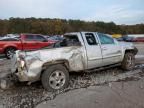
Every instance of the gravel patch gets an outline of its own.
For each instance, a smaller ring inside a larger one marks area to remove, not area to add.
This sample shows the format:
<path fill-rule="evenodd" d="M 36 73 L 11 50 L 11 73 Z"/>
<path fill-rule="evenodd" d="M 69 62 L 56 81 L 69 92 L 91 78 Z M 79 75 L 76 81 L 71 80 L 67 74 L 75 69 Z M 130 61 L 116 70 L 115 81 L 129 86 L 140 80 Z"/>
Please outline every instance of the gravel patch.
<path fill-rule="evenodd" d="M 45 103 L 49 100 L 51 100 L 53 99 L 59 94 L 70 91 L 70 90 L 82 88 L 86 88 L 90 86 L 97 86 L 101 85 L 115 81 L 120 81 L 135 80 L 139 80 L 143 75 L 142 71 L 139 69 L 129 72 L 124 72 L 121 70 L 117 68 L 113 68 L 106 71 L 97 72 L 93 73 L 75 73 L 70 75 L 70 80 L 69 87 L 66 89 L 62 91 L 54 92 L 53 93 L 45 91 L 42 86 L 40 81 L 32 84 L 33 85 L 28 85 L 25 83 L 20 83 L 16 82 L 14 86 L 7 90 L 0 90 L 0 105 L 7 108 L 11 107 L 20 108 L 33 108 L 42 102 Z"/>
<path fill-rule="evenodd" d="M 131 71 L 124 71 L 119 68 L 113 68 L 101 71 L 89 73 L 72 73 L 70 74 L 70 78 L 69 87 L 62 91 L 54 92 L 48 92 L 42 88 L 41 82 L 32 83 L 31 85 L 27 85 L 27 83 L 21 83 L 16 81 L 16 78 L 13 78 L 13 76 L 9 76 L 10 82 L 14 82 L 14 86 L 13 84 L 9 89 L 5 90 L 0 89 L 0 107 L 9 108 L 32 108 L 36 107 L 39 103 L 45 103 L 49 100 L 51 100 L 53 99 L 59 94 L 67 92 L 71 90 L 82 88 L 86 88 L 90 86 L 97 86 L 105 84 L 108 84 L 115 81 L 120 81 L 137 80 L 142 79 L 140 78 L 144 76 L 143 70 L 142 72 L 143 66 L 144 65 L 138 65 L 135 70 Z M 0 74 L 5 73 L 10 73 L 9 68 L 10 62 L 9 60 L 5 60 L 2 62 L 0 62 Z"/>

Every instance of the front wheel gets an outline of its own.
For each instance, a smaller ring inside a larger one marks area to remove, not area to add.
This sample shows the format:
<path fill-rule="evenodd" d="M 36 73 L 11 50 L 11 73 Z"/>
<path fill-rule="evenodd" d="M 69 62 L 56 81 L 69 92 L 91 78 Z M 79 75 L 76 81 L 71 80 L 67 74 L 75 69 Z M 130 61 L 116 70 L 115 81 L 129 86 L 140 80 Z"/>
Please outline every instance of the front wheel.
<path fill-rule="evenodd" d="M 46 69 L 42 75 L 41 79 L 43 87 L 47 90 L 50 91 L 54 91 L 61 90 L 67 87 L 69 82 L 69 74 L 67 70 L 63 65 L 59 64 L 56 65 L 54 65 L 47 68 L 49 69 Z"/>
<path fill-rule="evenodd" d="M 121 65 L 122 69 L 126 70 L 130 70 L 134 69 L 135 65 L 135 55 L 132 53 L 125 53 L 125 55 Z"/>

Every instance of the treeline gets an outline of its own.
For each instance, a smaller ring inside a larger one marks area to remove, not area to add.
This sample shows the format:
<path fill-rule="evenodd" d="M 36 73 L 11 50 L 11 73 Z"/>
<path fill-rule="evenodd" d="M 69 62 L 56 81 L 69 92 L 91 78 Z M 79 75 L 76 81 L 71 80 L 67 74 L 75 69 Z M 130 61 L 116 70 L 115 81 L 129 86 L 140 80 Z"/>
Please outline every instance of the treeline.
<path fill-rule="evenodd" d="M 19 33 L 36 33 L 50 35 L 60 34 L 64 34 L 65 32 L 69 32 L 86 31 L 96 31 L 111 34 L 144 34 L 144 24 L 130 25 L 116 25 L 115 23 L 111 22 L 107 23 L 99 21 L 96 22 L 92 21 L 91 22 L 79 20 L 72 20 L 58 19 L 40 18 L 11 18 L 8 20 L 0 20 L 0 35 L 4 35 L 14 33 L 12 34 Z"/>

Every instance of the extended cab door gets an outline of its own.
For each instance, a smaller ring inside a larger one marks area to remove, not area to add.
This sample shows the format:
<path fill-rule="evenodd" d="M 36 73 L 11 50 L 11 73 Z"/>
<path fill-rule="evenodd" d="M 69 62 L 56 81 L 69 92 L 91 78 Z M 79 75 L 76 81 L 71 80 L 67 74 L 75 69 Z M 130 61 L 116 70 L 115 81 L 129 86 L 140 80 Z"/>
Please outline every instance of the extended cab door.
<path fill-rule="evenodd" d="M 87 56 L 87 61 L 88 69 L 94 68 L 97 67 L 102 66 L 102 55 L 100 46 L 97 39 L 95 35 L 95 33 L 93 33 L 89 32 L 91 33 L 86 32 L 88 33 L 83 32 L 82 33 L 84 40 L 86 50 Z"/>
<path fill-rule="evenodd" d="M 108 35 L 100 33 L 97 33 L 99 38 L 99 40 L 101 44 L 102 53 L 103 61 L 102 60 L 103 64 L 104 65 L 108 65 L 120 62 L 121 61 L 122 51 L 121 53 L 121 48 L 113 38 Z"/>

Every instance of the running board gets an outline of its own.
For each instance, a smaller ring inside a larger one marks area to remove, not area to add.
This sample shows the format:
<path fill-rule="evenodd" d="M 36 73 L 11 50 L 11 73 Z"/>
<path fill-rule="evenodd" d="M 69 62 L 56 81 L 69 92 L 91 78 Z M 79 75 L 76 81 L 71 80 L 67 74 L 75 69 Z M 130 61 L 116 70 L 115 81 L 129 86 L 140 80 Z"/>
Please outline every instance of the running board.
<path fill-rule="evenodd" d="M 122 64 L 120 63 L 116 63 L 118 64 L 109 65 L 97 68 L 86 70 L 84 71 L 86 72 L 90 72 L 99 71 L 107 69 L 114 67 L 120 66 Z"/>

